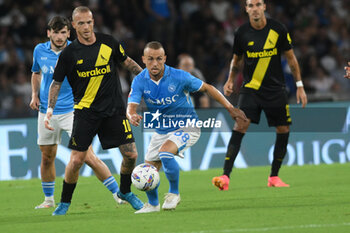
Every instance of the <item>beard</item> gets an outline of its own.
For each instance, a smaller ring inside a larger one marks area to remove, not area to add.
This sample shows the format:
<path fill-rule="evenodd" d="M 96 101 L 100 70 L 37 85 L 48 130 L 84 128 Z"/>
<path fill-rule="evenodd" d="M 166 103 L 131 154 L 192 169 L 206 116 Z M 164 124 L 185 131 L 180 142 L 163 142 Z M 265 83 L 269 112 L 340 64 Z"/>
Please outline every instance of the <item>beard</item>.
<path fill-rule="evenodd" d="M 60 49 L 66 45 L 67 44 L 67 40 L 61 45 L 56 44 L 55 41 L 52 40 L 51 42 L 56 48 Z"/>

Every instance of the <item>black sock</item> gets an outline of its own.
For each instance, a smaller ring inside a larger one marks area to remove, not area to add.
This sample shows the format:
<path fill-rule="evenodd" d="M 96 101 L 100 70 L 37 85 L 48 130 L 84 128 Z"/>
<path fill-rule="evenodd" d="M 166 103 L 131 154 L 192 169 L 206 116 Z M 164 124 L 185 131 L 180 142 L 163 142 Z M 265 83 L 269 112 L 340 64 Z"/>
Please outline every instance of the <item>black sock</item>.
<path fill-rule="evenodd" d="M 276 136 L 276 140 L 273 155 L 274 156 L 271 169 L 271 172 L 270 176 L 277 176 L 284 158 L 286 154 L 288 141 L 289 136 L 289 132 L 287 133 L 277 133 Z"/>
<path fill-rule="evenodd" d="M 120 192 L 123 194 L 127 194 L 125 193 L 131 192 L 131 188 L 130 187 L 132 182 L 131 179 L 131 174 L 120 174 Z"/>
<path fill-rule="evenodd" d="M 225 158 L 224 167 L 224 172 L 223 174 L 228 176 L 229 178 L 233 167 L 234 162 L 237 156 L 240 149 L 242 139 L 245 134 L 234 130 L 233 129 L 232 133 L 227 150 Z"/>
<path fill-rule="evenodd" d="M 72 196 L 77 183 L 70 184 L 65 182 L 65 179 L 63 182 L 63 188 L 61 196 L 61 202 L 70 203 L 71 203 Z"/>

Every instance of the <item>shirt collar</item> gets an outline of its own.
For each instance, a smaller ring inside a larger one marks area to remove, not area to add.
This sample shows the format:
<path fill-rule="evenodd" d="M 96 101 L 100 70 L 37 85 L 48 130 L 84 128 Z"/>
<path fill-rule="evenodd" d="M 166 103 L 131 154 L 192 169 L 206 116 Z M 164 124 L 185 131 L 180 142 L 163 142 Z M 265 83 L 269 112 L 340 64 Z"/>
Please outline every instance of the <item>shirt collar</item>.
<path fill-rule="evenodd" d="M 51 50 L 51 41 L 49 41 L 51 40 L 47 41 L 45 45 L 47 50 Z M 69 40 L 67 40 L 67 46 L 72 42 Z"/>

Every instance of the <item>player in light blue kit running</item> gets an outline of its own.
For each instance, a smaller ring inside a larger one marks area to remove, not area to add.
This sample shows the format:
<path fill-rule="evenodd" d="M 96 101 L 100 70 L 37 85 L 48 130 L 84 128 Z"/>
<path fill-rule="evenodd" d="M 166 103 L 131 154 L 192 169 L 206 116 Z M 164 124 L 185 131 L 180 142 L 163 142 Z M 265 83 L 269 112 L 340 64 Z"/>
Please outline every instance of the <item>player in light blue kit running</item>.
<path fill-rule="evenodd" d="M 70 136 L 72 131 L 73 121 L 73 97 L 72 90 L 66 78 L 60 90 L 56 106 L 53 112 L 54 115 L 51 120 L 51 124 L 55 130 L 51 131 L 45 128 L 44 119 L 47 109 L 49 88 L 52 81 L 55 66 L 60 53 L 67 45 L 71 43 L 68 39 L 70 32 L 69 28 L 70 22 L 66 18 L 59 16 L 55 16 L 48 23 L 47 35 L 50 40 L 47 42 L 38 44 L 35 48 L 33 54 L 32 79 L 32 98 L 30 104 L 31 108 L 39 111 L 38 120 L 38 144 L 40 148 L 42 156 L 41 163 L 41 172 L 42 186 L 45 197 L 45 201 L 34 208 L 38 209 L 55 207 L 54 194 L 55 180 L 56 174 L 54 161 L 57 153 L 57 146 L 61 141 L 61 137 L 62 131 L 66 131 Z M 92 168 L 97 177 L 112 193 L 114 198 L 119 205 L 124 202 L 117 197 L 118 185 L 105 163 L 95 156 L 90 145 L 88 156 L 85 162 Z"/>
<path fill-rule="evenodd" d="M 198 118 L 190 98 L 189 93 L 198 91 L 205 92 L 211 97 L 224 106 L 230 114 L 233 119 L 238 118 L 246 120 L 245 114 L 240 110 L 234 107 L 217 89 L 186 72 L 165 65 L 166 57 L 163 46 L 158 42 L 154 41 L 148 43 L 144 49 L 142 59 L 146 67 L 140 74 L 135 77 L 132 83 L 131 90 L 128 100 L 127 116 L 131 124 L 138 126 L 142 118 L 137 112 L 137 108 L 143 96 L 148 109 L 152 112 L 152 118 L 149 123 L 156 123 L 156 120 L 160 120 L 153 135 L 145 157 L 145 162 L 154 165 L 159 170 L 162 165 L 170 186 L 169 191 L 166 195 L 165 200 L 162 206 L 164 210 L 174 210 L 180 201 L 179 186 L 179 168 L 178 164 L 174 158 L 175 155 L 182 157 L 185 150 L 195 144 L 198 140 L 200 136 L 200 128 L 190 124 L 186 125 L 186 122 L 196 122 Z M 147 213 L 160 211 L 160 206 L 158 196 L 158 186 L 156 189 L 146 192 L 149 202 L 145 204 L 143 208 L 134 213 Z M 162 120 L 167 123 L 164 125 Z"/>

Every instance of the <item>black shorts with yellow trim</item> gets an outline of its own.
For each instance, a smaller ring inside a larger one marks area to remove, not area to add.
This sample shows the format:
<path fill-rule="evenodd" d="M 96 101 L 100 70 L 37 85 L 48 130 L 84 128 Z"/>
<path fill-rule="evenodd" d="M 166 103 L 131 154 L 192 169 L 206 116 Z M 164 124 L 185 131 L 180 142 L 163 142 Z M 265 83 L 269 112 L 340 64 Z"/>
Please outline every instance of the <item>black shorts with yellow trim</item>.
<path fill-rule="evenodd" d="M 292 122 L 289 109 L 287 94 L 285 91 L 278 92 L 269 94 L 265 93 L 263 94 L 259 94 L 255 92 L 248 92 L 240 93 L 238 101 L 238 107 L 246 114 L 247 118 L 251 120 L 252 123 L 258 124 L 260 121 L 261 111 L 265 112 L 269 127 L 276 126 L 290 125 Z"/>
<path fill-rule="evenodd" d="M 102 117 L 96 114 L 82 110 L 77 110 L 77 108 L 74 112 L 74 116 L 73 127 L 71 138 L 69 142 L 69 148 L 74 150 L 81 151 L 86 151 L 92 142 L 93 138 L 97 134 L 103 149 L 108 149 L 118 147 L 118 146 L 134 142 L 134 138 L 132 132 L 130 124 L 125 115 L 115 114 L 111 116 L 106 116 Z"/>

